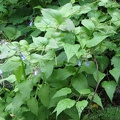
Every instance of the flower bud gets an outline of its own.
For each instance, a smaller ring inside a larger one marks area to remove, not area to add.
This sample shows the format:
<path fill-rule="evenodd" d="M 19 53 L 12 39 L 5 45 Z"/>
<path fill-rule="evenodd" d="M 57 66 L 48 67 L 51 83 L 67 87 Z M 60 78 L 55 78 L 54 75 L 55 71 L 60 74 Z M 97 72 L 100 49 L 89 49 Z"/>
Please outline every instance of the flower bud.
<path fill-rule="evenodd" d="M 38 71 L 37 68 L 34 72 L 34 75 L 37 76 L 38 75 Z"/>
<path fill-rule="evenodd" d="M 0 70 L 0 74 L 1 76 L 3 72 L 1 71 L 3 70 Z"/>
<path fill-rule="evenodd" d="M 33 21 L 30 21 L 29 26 L 32 26 L 33 25 Z"/>
<path fill-rule="evenodd" d="M 82 63 L 81 60 L 78 60 L 78 66 L 81 66 Z"/>
<path fill-rule="evenodd" d="M 89 62 L 87 58 L 86 62 L 86 66 L 89 66 Z"/>
<path fill-rule="evenodd" d="M 21 59 L 24 61 L 26 58 L 23 54 L 20 54 Z"/>

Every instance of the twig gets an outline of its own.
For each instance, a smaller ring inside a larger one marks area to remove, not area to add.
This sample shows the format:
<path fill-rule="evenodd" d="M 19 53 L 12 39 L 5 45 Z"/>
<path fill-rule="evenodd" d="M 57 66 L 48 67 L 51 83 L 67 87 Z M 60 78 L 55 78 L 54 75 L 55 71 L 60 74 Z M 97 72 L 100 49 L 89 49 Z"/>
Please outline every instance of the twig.
<path fill-rule="evenodd" d="M 96 71 L 97 81 L 98 81 L 93 95 L 90 101 L 90 105 L 88 105 L 91 106 L 93 100 L 95 95 L 97 92 L 97 90 L 99 86 L 99 74 L 98 67 L 98 63 L 95 57 L 94 56 L 94 60 L 96 65 L 97 73 Z M 89 107 L 88 112 L 87 120 L 88 119 L 89 120 L 90 111 L 90 107 Z"/>

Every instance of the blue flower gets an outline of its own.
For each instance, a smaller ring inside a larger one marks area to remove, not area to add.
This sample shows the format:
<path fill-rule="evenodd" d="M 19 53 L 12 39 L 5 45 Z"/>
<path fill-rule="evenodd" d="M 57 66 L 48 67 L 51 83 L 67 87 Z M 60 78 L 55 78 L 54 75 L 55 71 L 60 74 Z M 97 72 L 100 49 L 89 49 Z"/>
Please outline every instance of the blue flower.
<path fill-rule="evenodd" d="M 0 74 L 1 76 L 3 72 L 1 71 L 3 70 L 0 70 Z"/>
<path fill-rule="evenodd" d="M 33 25 L 33 21 L 30 21 L 29 26 L 32 26 Z"/>
<path fill-rule="evenodd" d="M 27 58 L 21 53 L 20 56 L 23 61 Z"/>
<path fill-rule="evenodd" d="M 88 59 L 86 61 L 86 66 L 89 66 L 90 65 Z"/>
<path fill-rule="evenodd" d="M 37 68 L 34 72 L 34 75 L 37 76 L 38 75 L 38 71 Z"/>
<path fill-rule="evenodd" d="M 81 66 L 82 63 L 81 60 L 78 60 L 78 66 Z"/>

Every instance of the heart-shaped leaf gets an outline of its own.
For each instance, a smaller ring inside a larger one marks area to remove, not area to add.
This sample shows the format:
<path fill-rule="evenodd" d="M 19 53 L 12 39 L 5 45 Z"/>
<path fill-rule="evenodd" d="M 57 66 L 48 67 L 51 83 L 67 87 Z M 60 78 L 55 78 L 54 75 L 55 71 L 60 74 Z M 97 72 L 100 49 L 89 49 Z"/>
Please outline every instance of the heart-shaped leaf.
<path fill-rule="evenodd" d="M 107 94 L 111 101 L 112 103 L 113 95 L 114 93 L 117 85 L 115 81 L 104 81 L 103 83 L 102 81 L 102 86 L 105 90 Z"/>

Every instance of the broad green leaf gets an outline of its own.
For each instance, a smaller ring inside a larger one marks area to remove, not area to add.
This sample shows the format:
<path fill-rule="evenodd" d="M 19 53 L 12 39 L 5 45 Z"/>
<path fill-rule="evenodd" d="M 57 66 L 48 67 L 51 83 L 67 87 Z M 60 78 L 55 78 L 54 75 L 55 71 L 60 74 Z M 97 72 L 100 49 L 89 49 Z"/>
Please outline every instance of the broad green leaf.
<path fill-rule="evenodd" d="M 41 46 L 44 46 L 48 44 L 48 42 L 47 38 L 43 37 L 32 37 L 33 41 L 33 44 L 34 42 L 36 46 L 39 47 L 44 48 Z"/>
<path fill-rule="evenodd" d="M 37 116 L 38 114 L 38 100 L 37 102 L 36 98 L 33 97 L 31 98 L 27 101 L 27 105 L 28 107 L 31 111 L 31 112 Z"/>
<path fill-rule="evenodd" d="M 68 120 L 80 120 L 79 117 L 78 112 L 76 108 L 76 106 L 71 107 L 73 108 L 67 109 L 63 112 L 72 118 L 70 119 Z"/>
<path fill-rule="evenodd" d="M 69 76 L 74 75 L 76 70 L 75 69 L 73 66 L 68 66 L 64 68 L 59 68 L 53 71 L 52 75 L 50 76 L 49 81 L 53 79 L 58 80 L 64 80 L 68 78 Z"/>
<path fill-rule="evenodd" d="M 73 33 L 69 32 L 62 34 L 64 35 L 61 40 L 62 42 L 70 44 L 74 44 L 75 42 L 75 35 Z"/>
<path fill-rule="evenodd" d="M 58 0 L 58 1 L 61 6 L 65 4 L 70 2 L 72 0 Z M 64 6 L 68 8 L 70 7 L 68 6 Z M 65 11 L 64 10 L 64 12 L 65 12 Z"/>
<path fill-rule="evenodd" d="M 105 6 L 106 4 L 107 3 L 110 1 L 106 0 L 100 0 L 99 5 L 100 6 Z"/>
<path fill-rule="evenodd" d="M 59 96 L 64 96 L 71 93 L 71 89 L 69 88 L 63 88 L 59 90 L 58 90 L 52 98 L 61 97 Z"/>
<path fill-rule="evenodd" d="M 2 44 L 0 47 L 1 54 L 0 55 L 0 59 L 4 59 L 10 57 L 14 55 L 16 51 L 14 50 L 14 46 L 10 45 L 12 44 L 7 43 L 6 44 Z"/>
<path fill-rule="evenodd" d="M 117 26 L 119 26 L 120 24 L 120 13 L 119 15 L 120 10 L 114 10 L 116 11 L 112 11 L 111 18 L 112 16 L 111 22 Z"/>
<path fill-rule="evenodd" d="M 67 18 L 68 17 L 70 16 L 72 9 L 73 8 L 71 3 L 69 3 L 65 4 L 65 5 L 60 7 L 59 10 L 59 11 L 63 16 Z M 67 2 L 64 0 L 59 0 L 59 2 L 62 1 L 63 2 Z M 69 1 L 71 0 L 66 0 Z M 67 8 L 67 9 L 66 10 L 66 8 Z"/>
<path fill-rule="evenodd" d="M 0 80 L 0 84 L 1 83 L 6 80 L 11 83 L 15 82 L 16 80 L 16 79 L 15 75 L 12 74 L 8 77 Z"/>
<path fill-rule="evenodd" d="M 57 106 L 58 102 L 66 98 L 66 96 L 60 96 L 62 97 L 57 97 L 53 99 L 50 99 L 50 103 L 49 108 L 52 108 Z M 53 93 L 49 93 L 51 94 Z M 51 96 L 52 96 L 53 95 L 51 95 Z"/>
<path fill-rule="evenodd" d="M 89 89 L 82 89 L 79 91 L 78 92 L 83 95 L 90 94 L 91 92 L 91 90 Z"/>
<path fill-rule="evenodd" d="M 101 98 L 99 97 L 97 93 L 91 92 L 93 93 L 90 93 L 88 97 L 91 101 L 92 98 L 94 100 L 92 101 L 96 103 L 103 108 L 102 101 L 101 103 Z"/>
<path fill-rule="evenodd" d="M 15 115 L 16 114 L 18 113 L 19 109 L 24 102 L 22 95 L 18 92 L 17 94 L 16 92 L 16 94 L 12 101 L 9 105 L 8 104 L 6 108 L 7 112 L 9 110 L 11 110 L 11 113 Z"/>
<path fill-rule="evenodd" d="M 111 51 L 114 50 L 118 49 L 117 48 L 116 44 L 111 42 L 112 41 L 104 41 L 103 44 L 105 47 Z"/>
<path fill-rule="evenodd" d="M 116 89 L 117 84 L 116 83 L 115 81 L 103 81 L 102 84 L 102 86 L 105 90 L 107 94 L 111 101 L 112 103 L 113 96 Z"/>
<path fill-rule="evenodd" d="M 88 101 L 86 100 L 81 100 L 83 101 L 79 101 L 76 103 L 76 107 L 78 111 L 79 117 L 80 118 L 81 118 L 81 114 L 86 106 L 88 105 Z"/>
<path fill-rule="evenodd" d="M 108 72 L 110 72 L 110 73 L 115 79 L 117 83 L 119 82 L 120 74 L 120 69 L 116 68 L 114 68 Z"/>
<path fill-rule="evenodd" d="M 22 113 L 23 118 L 19 117 L 21 118 L 17 120 L 24 120 L 22 119 L 30 120 L 34 120 L 36 116 L 37 115 L 35 115 L 30 111 L 26 111 Z"/>
<path fill-rule="evenodd" d="M 63 65 L 66 60 L 67 62 L 67 58 L 65 52 L 61 52 L 57 57 L 56 60 L 57 58 L 57 66 L 62 66 Z"/>
<path fill-rule="evenodd" d="M 31 53 L 30 59 L 31 63 L 38 63 L 42 58 L 43 60 L 43 56 L 39 54 L 33 53 L 32 55 Z"/>
<path fill-rule="evenodd" d="M 26 80 L 18 84 L 18 88 L 20 92 L 24 98 L 30 98 L 30 94 L 33 88 L 32 85 L 32 81 L 30 80 Z"/>
<path fill-rule="evenodd" d="M 89 66 L 86 66 L 85 63 L 81 66 L 80 71 L 81 72 L 85 72 L 89 74 L 93 74 L 96 70 L 96 66 L 94 62 L 93 61 L 89 61 Z"/>
<path fill-rule="evenodd" d="M 0 11 L 6 13 L 7 13 L 7 10 L 3 4 L 2 2 L 0 5 Z"/>
<path fill-rule="evenodd" d="M 111 60 L 111 64 L 115 66 L 113 67 L 120 69 L 120 57 L 118 56 L 114 56 Z"/>
<path fill-rule="evenodd" d="M 92 39 L 87 41 L 86 45 L 88 48 L 96 46 L 104 40 L 107 36 L 105 35 L 103 35 L 99 33 L 95 33 L 93 38 Z"/>
<path fill-rule="evenodd" d="M 19 45 L 22 46 L 28 46 L 29 45 L 27 41 L 25 40 L 20 40 Z"/>
<path fill-rule="evenodd" d="M 45 60 L 54 60 L 55 56 L 55 51 L 52 49 L 48 51 L 47 52 L 45 55 L 44 54 L 42 59 Z"/>
<path fill-rule="evenodd" d="M 88 36 L 89 30 L 82 26 L 83 27 L 77 27 L 75 30 L 75 34 L 77 34 L 77 37 L 78 41 L 80 44 L 82 48 L 83 51 L 86 44 L 90 38 L 90 36 Z M 80 51 L 81 51 L 81 50 L 80 49 Z"/>
<path fill-rule="evenodd" d="M 59 48 L 57 41 L 54 39 L 50 39 L 48 44 L 47 45 L 45 49 L 46 49 L 46 51 L 50 50 L 51 49 L 55 49 Z"/>
<path fill-rule="evenodd" d="M 1 65 L 0 64 L 0 69 L 4 72 L 9 72 L 15 70 L 20 66 L 21 66 L 21 62 L 19 57 L 14 57 L 16 56 L 13 57 L 9 59 L 4 63 Z"/>
<path fill-rule="evenodd" d="M 97 60 L 102 71 L 104 72 L 104 71 L 107 67 L 109 63 L 109 59 L 105 56 L 96 56 Z"/>
<path fill-rule="evenodd" d="M 9 27 L 5 27 L 4 30 L 3 30 L 5 35 L 11 40 L 18 38 L 21 34 L 22 33 L 18 30 L 16 30 L 16 28 L 8 26 Z"/>
<path fill-rule="evenodd" d="M 51 25 L 53 24 L 56 24 L 56 28 L 57 26 L 57 25 L 61 24 L 64 19 L 63 18 L 61 13 L 57 10 L 48 8 L 49 9 L 42 9 L 42 11 L 41 11 L 44 18 L 49 20 L 50 21 L 48 25 L 50 25 L 52 27 Z M 51 21 L 56 22 L 51 24 Z"/>
<path fill-rule="evenodd" d="M 105 74 L 99 71 L 95 71 L 93 74 L 94 78 L 96 81 L 96 82 L 100 82 L 105 76 Z"/>
<path fill-rule="evenodd" d="M 37 29 L 31 33 L 30 36 L 32 37 L 36 37 L 42 32 L 38 29 Z"/>
<path fill-rule="evenodd" d="M 56 117 L 58 117 L 59 114 L 66 109 L 69 108 L 73 107 L 75 103 L 75 101 L 68 98 L 61 100 L 57 105 L 57 106 L 53 112 L 57 111 Z"/>
<path fill-rule="evenodd" d="M 66 20 L 61 23 L 63 24 L 60 24 L 59 29 L 63 31 L 71 31 L 75 29 L 75 25 L 74 24 L 70 19 L 66 19 Z"/>
<path fill-rule="evenodd" d="M 22 66 L 20 66 L 14 71 L 15 75 L 15 76 L 18 82 L 20 82 L 20 80 L 23 74 L 23 70 Z"/>
<path fill-rule="evenodd" d="M 50 93 L 49 85 L 47 84 L 43 84 L 45 85 L 42 85 L 38 92 L 38 96 L 41 101 L 41 102 L 44 106 L 48 108 L 49 107 L 50 97 L 49 91 Z"/>
<path fill-rule="evenodd" d="M 38 120 L 44 120 L 48 118 L 49 114 L 49 109 L 48 109 L 44 106 L 39 106 L 38 111 L 38 117 L 37 115 Z M 43 113 L 44 111 L 44 115 Z"/>
<path fill-rule="evenodd" d="M 102 18 L 102 14 L 103 15 L 101 11 L 97 11 L 93 10 L 88 13 L 89 18 L 94 18 L 92 17 L 99 18 L 101 16 Z"/>
<path fill-rule="evenodd" d="M 77 54 L 78 50 L 80 47 L 81 46 L 77 44 L 75 45 L 65 44 L 64 47 L 65 52 L 67 56 L 68 62 L 70 59 L 71 58 L 75 55 Z"/>
<path fill-rule="evenodd" d="M 54 66 L 54 61 L 43 61 L 45 62 L 40 62 L 40 69 L 41 73 L 44 77 L 44 78 L 48 79 L 46 78 L 50 77 L 51 73 L 52 74 Z"/>
<path fill-rule="evenodd" d="M 50 25 L 54 27 L 52 28 L 56 28 L 57 25 L 54 23 L 55 24 L 50 24 L 50 20 L 49 19 L 41 18 L 40 22 L 35 22 L 35 24 L 36 28 L 40 30 L 41 31 L 46 31 L 49 26 L 50 28 Z"/>
<path fill-rule="evenodd" d="M 78 92 L 83 89 L 86 89 L 88 86 L 87 80 L 85 76 L 82 74 L 78 74 L 78 75 L 74 77 L 71 79 L 71 83 L 75 90 L 79 91 Z"/>
<path fill-rule="evenodd" d="M 84 5 L 86 6 L 82 6 L 81 5 L 79 14 L 85 14 L 92 10 L 93 9 L 89 6 L 88 6 Z M 80 2 L 81 2 L 81 1 L 80 0 Z"/>
<path fill-rule="evenodd" d="M 95 26 L 91 19 L 84 19 L 83 21 L 82 19 L 82 24 L 89 30 L 93 31 L 95 28 Z"/>

